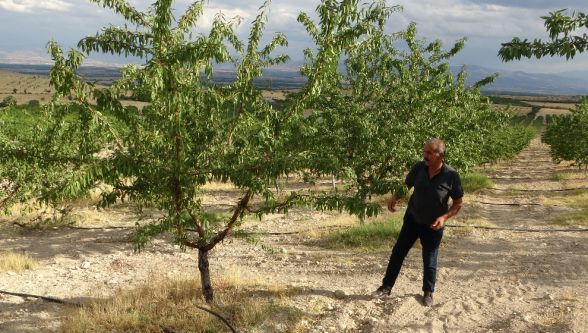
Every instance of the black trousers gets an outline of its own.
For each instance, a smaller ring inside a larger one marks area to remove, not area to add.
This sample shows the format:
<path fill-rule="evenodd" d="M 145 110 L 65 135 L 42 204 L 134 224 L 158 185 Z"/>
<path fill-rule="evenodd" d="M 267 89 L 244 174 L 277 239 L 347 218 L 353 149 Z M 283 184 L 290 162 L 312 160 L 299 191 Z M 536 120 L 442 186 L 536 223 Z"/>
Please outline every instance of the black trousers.
<path fill-rule="evenodd" d="M 384 279 L 381 285 L 386 286 L 393 287 L 399 274 L 402 265 L 405 258 L 417 239 L 419 238 L 422 246 L 423 270 L 423 285 L 422 290 L 434 292 L 435 287 L 437 264 L 437 259 L 440 245 L 443 233 L 443 228 L 439 230 L 433 230 L 427 225 L 417 224 L 409 213 L 405 213 L 403 224 L 399 235 L 397 241 L 392 250 Z"/>

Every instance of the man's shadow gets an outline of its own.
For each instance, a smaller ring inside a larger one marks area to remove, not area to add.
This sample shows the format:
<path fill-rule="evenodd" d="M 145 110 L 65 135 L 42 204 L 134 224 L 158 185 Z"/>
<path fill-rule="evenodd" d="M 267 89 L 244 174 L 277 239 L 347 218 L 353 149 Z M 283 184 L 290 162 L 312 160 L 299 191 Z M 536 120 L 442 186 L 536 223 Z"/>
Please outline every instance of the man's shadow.
<path fill-rule="evenodd" d="M 335 290 L 331 290 L 316 288 L 307 288 L 300 290 L 299 294 L 309 296 L 322 296 L 330 298 L 337 300 L 363 301 L 388 300 L 403 300 L 411 298 L 415 299 L 419 304 L 423 304 L 422 301 L 422 295 L 418 294 L 414 294 L 392 295 L 379 298 L 372 296 L 370 292 L 358 294 L 352 294 L 338 295 Z"/>

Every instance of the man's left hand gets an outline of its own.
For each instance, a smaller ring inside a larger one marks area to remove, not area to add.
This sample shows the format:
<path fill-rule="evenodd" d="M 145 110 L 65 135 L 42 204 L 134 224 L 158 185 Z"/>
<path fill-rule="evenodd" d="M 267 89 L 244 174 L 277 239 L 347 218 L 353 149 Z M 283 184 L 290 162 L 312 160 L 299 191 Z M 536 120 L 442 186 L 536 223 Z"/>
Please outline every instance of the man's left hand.
<path fill-rule="evenodd" d="M 439 230 L 444 227 L 444 222 L 445 224 L 446 218 L 443 216 L 439 216 L 435 221 L 430 227 L 431 229 L 435 230 Z"/>

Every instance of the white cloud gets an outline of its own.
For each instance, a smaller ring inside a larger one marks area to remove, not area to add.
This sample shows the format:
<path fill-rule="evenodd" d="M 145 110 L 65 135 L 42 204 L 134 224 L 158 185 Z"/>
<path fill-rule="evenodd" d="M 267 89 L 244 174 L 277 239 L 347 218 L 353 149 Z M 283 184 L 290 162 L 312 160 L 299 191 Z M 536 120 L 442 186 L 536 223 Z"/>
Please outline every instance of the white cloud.
<path fill-rule="evenodd" d="M 541 17 L 557 7 L 588 11 L 584 0 L 522 0 L 518 1 L 506 0 L 387 0 L 388 5 L 402 4 L 405 11 L 390 15 L 387 32 L 403 30 L 411 20 L 417 23 L 420 38 L 431 40 L 440 39 L 448 46 L 457 38 L 468 37 L 466 47 L 457 57 L 458 62 L 500 68 L 514 65 L 502 63 L 496 55 L 501 43 L 508 41 L 513 37 L 534 38 L 545 38 L 546 34 Z M 87 0 L 0 0 L 0 28 L 4 33 L 0 46 L 0 51 L 23 50 L 33 48 L 39 50 L 39 56 L 25 53 L 6 55 L 0 54 L 0 63 L 5 59 L 31 59 L 41 62 L 45 52 L 44 47 L 48 39 L 54 39 L 67 47 L 75 46 L 78 40 L 87 34 L 93 34 L 107 24 L 121 25 L 124 21 L 110 9 L 101 7 Z M 295 59 L 302 58 L 302 49 L 314 45 L 301 24 L 295 20 L 302 10 L 317 22 L 315 9 L 321 0 L 271 0 L 267 23 L 262 44 L 267 42 L 277 31 L 285 33 L 290 45 L 285 51 Z M 220 11 L 229 19 L 236 16 L 241 17 L 242 22 L 237 29 L 238 37 L 246 41 L 251 24 L 264 0 L 243 1 L 239 0 L 211 0 L 204 5 L 204 12 L 197 22 L 196 32 L 208 33 L 216 14 Z M 582 61 L 588 54 L 570 61 L 559 60 L 528 63 L 532 68 L 563 66 L 585 67 L 587 63 Z M 176 0 L 173 5 L 177 19 L 194 0 Z M 127 0 L 141 11 L 147 9 L 155 0 Z M 517 65 L 525 66 L 521 60 Z"/>
<path fill-rule="evenodd" d="M 16 63 L 16 64 L 25 62 L 32 64 L 49 64 L 51 61 L 50 57 L 48 56 L 46 52 L 41 52 L 29 50 L 9 50 L 11 51 L 0 50 L 0 62 L 3 63 Z"/>
<path fill-rule="evenodd" d="M 447 0 L 438 0 L 436 1 L 405 1 L 403 15 L 409 20 L 417 22 L 420 32 L 432 38 L 453 38 L 465 36 L 471 38 L 507 38 L 524 34 L 540 35 L 545 33 L 540 16 L 545 14 L 541 10 L 489 4 Z"/>
<path fill-rule="evenodd" d="M 59 0 L 0 0 L 0 8 L 9 11 L 27 13 L 33 12 L 40 9 L 44 10 L 55 11 L 67 11 L 71 8 L 71 4 L 65 1 Z"/>
<path fill-rule="evenodd" d="M 233 19 L 241 20 L 243 22 L 247 20 L 251 17 L 250 13 L 242 9 L 237 8 L 215 7 L 205 7 L 202 15 L 198 19 L 196 25 L 197 30 L 202 31 L 209 31 L 212 26 L 214 20 L 217 15 L 223 15 L 225 20 L 229 21 Z"/>

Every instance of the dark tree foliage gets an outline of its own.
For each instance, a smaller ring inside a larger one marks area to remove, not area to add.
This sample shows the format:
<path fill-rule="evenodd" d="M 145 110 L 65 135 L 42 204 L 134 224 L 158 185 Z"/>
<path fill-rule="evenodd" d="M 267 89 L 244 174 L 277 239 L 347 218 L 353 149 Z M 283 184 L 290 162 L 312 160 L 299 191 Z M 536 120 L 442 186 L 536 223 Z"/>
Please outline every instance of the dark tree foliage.
<path fill-rule="evenodd" d="M 567 14 L 567 9 L 563 9 L 552 12 L 547 16 L 543 16 L 544 24 L 551 40 L 545 41 L 538 39 L 531 41 L 526 39 L 514 38 L 509 42 L 503 44 L 498 54 L 503 61 L 519 60 L 522 58 L 541 58 L 545 56 L 565 56 L 567 60 L 572 58 L 578 54 L 585 52 L 588 48 L 588 35 L 585 33 L 588 28 L 588 15 L 582 12 L 574 12 Z"/>
<path fill-rule="evenodd" d="M 588 99 L 584 98 L 571 112 L 571 114 L 552 118 L 548 124 L 542 138 L 544 142 L 550 145 L 552 157 L 557 161 L 567 160 L 575 162 L 579 167 L 588 165 Z"/>

